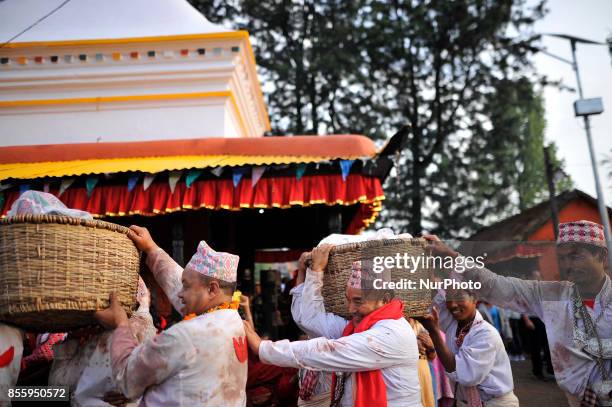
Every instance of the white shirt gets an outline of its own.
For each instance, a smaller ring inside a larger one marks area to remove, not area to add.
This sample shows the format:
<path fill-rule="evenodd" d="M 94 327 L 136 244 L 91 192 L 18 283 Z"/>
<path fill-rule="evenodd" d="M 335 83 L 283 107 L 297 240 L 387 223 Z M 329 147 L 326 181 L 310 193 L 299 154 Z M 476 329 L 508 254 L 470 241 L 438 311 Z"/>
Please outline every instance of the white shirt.
<path fill-rule="evenodd" d="M 232 340 L 239 337 L 244 340 L 244 328 L 242 320 L 236 310 L 227 309 L 201 315 L 189 320 L 180 322 L 153 338 L 130 350 L 128 356 L 122 356 L 120 351 L 124 337 L 123 327 L 118 328 L 113 335 L 111 347 L 114 377 L 122 393 L 131 399 L 143 396 L 140 406 L 213 406 L 242 407 L 246 405 L 246 391 L 247 370 L 246 355 L 243 363 L 239 360 Z"/>
<path fill-rule="evenodd" d="M 445 333 L 447 346 L 455 356 L 456 368 L 454 372 L 446 372 L 447 376 L 452 380 L 465 387 L 476 386 L 483 401 L 502 396 L 514 389 L 513 380 L 510 362 L 502 339 L 496 328 L 482 318 L 482 314 L 477 310 L 473 325 L 465 336 L 461 348 L 457 347 L 455 339 L 458 323 L 446 308 L 444 292 L 440 289 L 434 300 L 439 310 L 439 321 L 440 327 Z"/>
<path fill-rule="evenodd" d="M 345 372 L 350 373 L 380 369 L 386 388 L 388 407 L 421 406 L 421 396 L 417 370 L 418 356 L 418 348 L 415 334 L 407 321 L 403 318 L 395 320 L 382 320 L 372 326 L 369 330 L 343 337 L 342 333 L 348 323 L 346 319 L 325 311 L 321 294 L 322 274 L 307 270 L 305 283 L 292 290 L 293 298 L 292 309 L 294 320 L 309 336 L 316 338 L 306 341 L 290 342 L 286 340 L 275 342 L 263 341 L 260 346 L 260 358 L 263 362 L 282 366 L 334 372 Z M 353 387 L 354 375 L 350 375 L 346 381 L 342 406 L 353 406 Z"/>
<path fill-rule="evenodd" d="M 226 309 L 200 315 L 192 319 L 180 322 L 137 347 L 126 331 L 124 326 L 117 329 L 113 335 L 111 350 L 113 376 L 122 392 L 129 398 L 135 398 L 143 394 L 140 406 L 205 406 L 244 407 L 246 403 L 247 362 L 246 343 L 243 321 L 236 310 Z M 182 268 L 161 249 L 148 256 L 147 263 L 158 283 L 177 310 L 181 312 L 178 294 L 181 284 Z M 239 356 L 241 349 L 246 352 Z"/>
<path fill-rule="evenodd" d="M 570 282 L 523 280 L 516 278 L 499 276 L 486 269 L 467 269 L 458 279 L 480 281 L 483 286 L 476 293 L 480 298 L 493 304 L 527 314 L 533 313 L 545 323 L 550 351 L 557 382 L 560 388 L 581 399 L 587 384 L 598 382 L 602 380 L 594 357 L 582 350 L 578 337 L 585 330 L 581 319 L 578 323 L 578 330 L 574 331 L 574 308 L 570 299 L 574 284 Z M 597 322 L 596 327 L 603 346 L 605 361 L 605 369 L 612 374 L 612 282 L 607 276 L 605 282 L 595 300 L 594 310 L 587 308 L 592 320 Z M 592 339 L 588 346 L 598 352 L 597 340 Z"/>
<path fill-rule="evenodd" d="M 0 406 L 10 406 L 11 404 L 7 393 L 9 388 L 15 386 L 17 381 L 20 370 L 20 366 L 23 350 L 23 333 L 20 329 L 0 323 L 0 355 L 4 355 L 7 359 L 8 364 L 4 367 L 0 367 Z M 13 356 L 9 363 L 8 357 L 12 353 Z"/>
<path fill-rule="evenodd" d="M 54 359 L 49 375 L 49 386 L 67 386 L 71 395 L 71 406 L 76 407 L 110 407 L 111 405 L 103 400 L 106 393 L 120 391 L 112 377 L 110 352 L 112 331 L 107 331 L 91 336 L 83 345 L 79 339 L 73 338 L 53 345 Z M 139 300 L 139 308 L 131 316 L 128 321 L 131 331 L 138 344 L 155 336 L 156 332 L 149 310 L 150 298 L 147 288 Z M 138 405 L 138 399 L 126 405 L 133 406 Z"/>

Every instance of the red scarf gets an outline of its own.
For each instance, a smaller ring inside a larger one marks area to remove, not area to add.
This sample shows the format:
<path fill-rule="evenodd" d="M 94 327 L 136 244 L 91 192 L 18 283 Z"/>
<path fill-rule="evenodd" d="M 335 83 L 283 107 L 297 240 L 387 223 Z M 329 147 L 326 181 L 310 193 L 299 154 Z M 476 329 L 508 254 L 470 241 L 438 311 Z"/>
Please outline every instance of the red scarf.
<path fill-rule="evenodd" d="M 387 407 L 386 387 L 380 370 L 372 370 L 370 371 L 355 372 L 355 400 L 354 407 Z M 366 331 L 379 321 L 390 319 L 399 319 L 403 317 L 403 302 L 395 298 L 394 300 L 372 312 L 362 319 L 356 327 L 351 320 L 344 329 L 342 336 L 347 336 L 352 334 Z M 336 379 L 336 375 L 332 373 L 332 385 L 331 390 L 332 398 L 335 393 Z"/>

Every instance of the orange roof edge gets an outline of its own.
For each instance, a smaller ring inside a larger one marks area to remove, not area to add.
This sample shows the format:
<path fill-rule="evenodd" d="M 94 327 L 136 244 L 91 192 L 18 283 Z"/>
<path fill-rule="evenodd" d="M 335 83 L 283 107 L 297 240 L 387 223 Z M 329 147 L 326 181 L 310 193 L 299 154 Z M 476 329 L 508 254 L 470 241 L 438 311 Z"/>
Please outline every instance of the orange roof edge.
<path fill-rule="evenodd" d="M 377 152 L 373 140 L 361 135 L 331 135 L 327 136 L 298 136 L 247 138 L 210 138 L 154 141 L 59 144 L 0 147 L 0 164 L 68 161 L 94 159 L 101 159 L 201 155 L 287 156 L 320 156 L 333 158 L 352 157 L 373 157 Z"/>

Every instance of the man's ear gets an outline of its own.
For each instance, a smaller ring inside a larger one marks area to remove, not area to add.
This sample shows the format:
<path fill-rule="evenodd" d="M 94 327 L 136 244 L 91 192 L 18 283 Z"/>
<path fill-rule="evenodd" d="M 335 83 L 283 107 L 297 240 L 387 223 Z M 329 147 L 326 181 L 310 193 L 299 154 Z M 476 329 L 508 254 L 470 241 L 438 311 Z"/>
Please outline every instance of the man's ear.
<path fill-rule="evenodd" d="M 209 293 L 212 294 L 216 295 L 220 294 L 221 290 L 219 283 L 217 280 L 211 280 L 209 283 L 208 290 L 209 288 Z"/>

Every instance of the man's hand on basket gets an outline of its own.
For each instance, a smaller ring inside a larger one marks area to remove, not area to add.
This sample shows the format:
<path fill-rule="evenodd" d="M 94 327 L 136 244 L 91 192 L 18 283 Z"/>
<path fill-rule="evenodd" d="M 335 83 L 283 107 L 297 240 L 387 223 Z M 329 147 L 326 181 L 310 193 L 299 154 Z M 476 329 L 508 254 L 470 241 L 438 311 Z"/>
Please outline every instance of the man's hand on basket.
<path fill-rule="evenodd" d="M 296 280 L 296 286 L 297 286 L 304 282 L 306 270 L 311 259 L 311 252 L 305 252 L 301 254 L 301 255 L 298 262 L 298 272 Z"/>
<path fill-rule="evenodd" d="M 435 256 L 445 257 L 446 256 L 455 257 L 459 256 L 459 253 L 455 251 L 442 242 L 436 235 L 424 235 L 422 236 L 428 243 L 427 250 L 430 255 Z"/>
<path fill-rule="evenodd" d="M 114 329 L 121 325 L 128 324 L 128 319 L 127 315 L 125 311 L 118 301 L 117 296 L 115 292 L 110 294 L 110 306 L 104 310 L 96 311 L 94 315 L 95 319 L 103 326 L 110 329 Z"/>
<path fill-rule="evenodd" d="M 156 250 L 158 247 L 152 238 L 149 232 L 146 228 L 133 225 L 129 227 L 128 236 L 134 243 L 138 249 L 146 253 Z"/>
<path fill-rule="evenodd" d="M 311 266 L 311 270 L 315 272 L 322 272 L 327 266 L 329 254 L 330 250 L 334 247 L 330 244 L 324 244 L 313 249 L 311 253 L 312 262 Z"/>
<path fill-rule="evenodd" d="M 413 318 L 421 323 L 426 330 L 431 334 L 429 335 L 437 334 L 439 330 L 439 314 L 436 308 L 432 307 L 431 313 L 426 314 L 421 317 Z"/>

